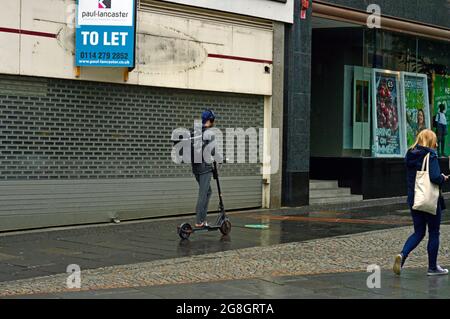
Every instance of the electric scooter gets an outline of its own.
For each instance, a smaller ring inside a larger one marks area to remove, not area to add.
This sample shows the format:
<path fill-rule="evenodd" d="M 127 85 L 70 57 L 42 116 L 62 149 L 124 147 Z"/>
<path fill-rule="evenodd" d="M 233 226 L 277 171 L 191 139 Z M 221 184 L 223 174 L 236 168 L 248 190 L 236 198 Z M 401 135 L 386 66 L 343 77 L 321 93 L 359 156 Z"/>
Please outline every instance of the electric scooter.
<path fill-rule="evenodd" d="M 225 212 L 224 206 L 220 184 L 219 179 L 217 165 L 216 160 L 213 163 L 213 178 L 216 180 L 219 199 L 219 215 L 217 220 L 215 224 L 202 227 L 201 228 L 193 227 L 188 223 L 184 223 L 177 227 L 177 232 L 181 239 L 188 239 L 192 233 L 199 232 L 206 232 L 219 230 L 224 235 L 228 235 L 231 231 L 231 224 Z"/>

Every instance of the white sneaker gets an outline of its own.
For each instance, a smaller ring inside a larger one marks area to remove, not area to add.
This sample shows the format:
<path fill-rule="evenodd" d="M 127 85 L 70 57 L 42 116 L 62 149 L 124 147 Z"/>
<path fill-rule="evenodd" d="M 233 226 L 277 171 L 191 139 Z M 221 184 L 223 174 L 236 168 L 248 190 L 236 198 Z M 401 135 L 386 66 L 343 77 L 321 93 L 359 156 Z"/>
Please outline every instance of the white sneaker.
<path fill-rule="evenodd" d="M 430 276 L 448 275 L 449 272 L 448 269 L 444 269 L 438 265 L 436 269 L 434 270 L 429 269 L 427 275 Z"/>
<path fill-rule="evenodd" d="M 399 255 L 396 255 L 394 263 L 393 270 L 396 275 L 400 275 L 401 274 L 403 259 L 403 255 L 401 254 L 397 254 Z"/>

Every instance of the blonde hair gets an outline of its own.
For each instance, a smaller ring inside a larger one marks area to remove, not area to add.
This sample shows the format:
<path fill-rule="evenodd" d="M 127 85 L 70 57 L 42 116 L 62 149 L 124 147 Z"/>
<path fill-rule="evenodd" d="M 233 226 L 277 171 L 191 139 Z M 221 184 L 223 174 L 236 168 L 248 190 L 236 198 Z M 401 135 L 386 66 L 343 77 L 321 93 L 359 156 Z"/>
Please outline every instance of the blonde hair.
<path fill-rule="evenodd" d="M 415 143 L 409 149 L 413 149 L 418 145 L 434 149 L 438 148 L 437 147 L 437 137 L 435 133 L 431 130 L 429 129 L 424 129 L 418 134 Z"/>

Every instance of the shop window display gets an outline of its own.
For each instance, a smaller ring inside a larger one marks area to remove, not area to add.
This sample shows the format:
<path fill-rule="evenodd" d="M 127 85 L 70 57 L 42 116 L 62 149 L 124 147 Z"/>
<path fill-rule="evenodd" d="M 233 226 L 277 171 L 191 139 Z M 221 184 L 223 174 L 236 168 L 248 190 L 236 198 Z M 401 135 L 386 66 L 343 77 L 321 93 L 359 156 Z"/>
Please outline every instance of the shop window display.
<path fill-rule="evenodd" d="M 433 123 L 439 113 L 439 107 L 444 106 L 445 125 L 450 124 L 450 77 L 448 73 L 450 62 L 450 44 L 398 34 L 380 30 L 373 30 L 363 29 L 362 61 L 364 65 L 344 65 L 344 94 L 343 155 L 351 149 L 364 157 L 403 157 L 409 147 L 413 144 L 418 133 L 425 128 L 432 128 L 438 133 L 437 127 L 433 127 Z M 447 136 L 448 129 L 439 131 L 442 146 L 439 150 L 440 156 L 447 156 L 450 151 L 450 140 Z M 372 73 L 370 83 L 363 83 L 359 70 L 364 70 L 365 74 Z M 362 109 L 369 112 L 371 119 L 361 121 L 360 114 Z M 363 92 L 366 86 L 370 87 L 370 102 L 366 102 Z M 344 121 L 350 111 L 354 122 Z M 362 142 L 363 139 L 369 140 L 371 145 L 367 148 L 367 143 Z M 354 143 L 349 143 L 350 135 Z M 358 125 L 358 121 L 366 125 Z"/>

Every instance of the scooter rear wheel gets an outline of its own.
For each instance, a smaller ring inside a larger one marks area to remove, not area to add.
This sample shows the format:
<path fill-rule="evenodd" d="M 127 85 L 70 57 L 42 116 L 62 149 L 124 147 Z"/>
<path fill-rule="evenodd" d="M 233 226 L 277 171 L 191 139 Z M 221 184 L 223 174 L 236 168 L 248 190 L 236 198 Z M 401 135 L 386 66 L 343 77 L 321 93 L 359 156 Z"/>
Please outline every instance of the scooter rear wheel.
<path fill-rule="evenodd" d="M 192 232 L 192 226 L 190 224 L 186 223 L 185 223 L 181 225 L 178 230 L 178 233 L 181 239 L 188 239 L 190 235 Z"/>
<path fill-rule="evenodd" d="M 220 230 L 223 235 L 228 235 L 231 231 L 231 225 L 230 221 L 226 220 L 225 220 L 220 227 Z"/>

